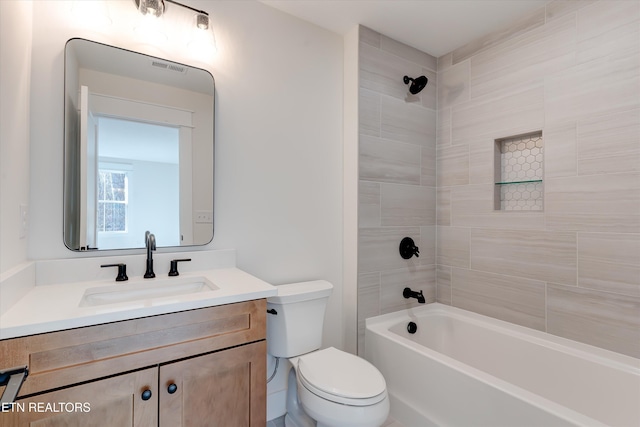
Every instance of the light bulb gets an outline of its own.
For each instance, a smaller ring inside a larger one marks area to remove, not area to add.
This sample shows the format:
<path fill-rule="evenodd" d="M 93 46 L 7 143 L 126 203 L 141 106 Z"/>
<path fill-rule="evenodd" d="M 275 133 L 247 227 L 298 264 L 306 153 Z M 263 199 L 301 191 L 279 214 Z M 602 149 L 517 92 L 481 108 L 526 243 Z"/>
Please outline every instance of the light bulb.
<path fill-rule="evenodd" d="M 189 49 L 195 54 L 199 56 L 202 55 L 210 55 L 215 54 L 217 50 L 216 48 L 215 39 L 211 25 L 209 16 L 203 13 L 197 13 L 194 17 L 194 26 L 192 30 L 191 39 L 188 44 Z"/>
<path fill-rule="evenodd" d="M 165 8 L 163 0 L 137 0 L 139 1 L 138 5 L 138 9 L 143 15 L 148 16 L 152 16 L 158 18 L 162 16 Z"/>

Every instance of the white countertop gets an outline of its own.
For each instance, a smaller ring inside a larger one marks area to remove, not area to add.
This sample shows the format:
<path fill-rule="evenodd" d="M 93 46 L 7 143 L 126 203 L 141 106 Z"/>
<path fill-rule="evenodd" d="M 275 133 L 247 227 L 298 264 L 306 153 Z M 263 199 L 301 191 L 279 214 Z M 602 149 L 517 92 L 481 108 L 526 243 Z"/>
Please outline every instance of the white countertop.
<path fill-rule="evenodd" d="M 173 278 L 162 275 L 150 280 L 139 277 L 130 277 L 130 281 L 116 282 L 112 279 L 106 280 L 38 286 L 33 287 L 0 317 L 0 339 L 4 339 L 55 331 L 193 309 L 220 305 L 264 298 L 277 294 L 277 288 L 237 268 L 218 268 L 208 270 L 192 271 Z M 173 279 L 177 284 L 191 279 L 195 281 L 204 278 L 218 288 L 210 291 L 103 304 L 92 306 L 79 306 L 87 289 L 111 287 L 134 287 L 138 284 L 151 285 L 155 281 L 170 284 Z"/>

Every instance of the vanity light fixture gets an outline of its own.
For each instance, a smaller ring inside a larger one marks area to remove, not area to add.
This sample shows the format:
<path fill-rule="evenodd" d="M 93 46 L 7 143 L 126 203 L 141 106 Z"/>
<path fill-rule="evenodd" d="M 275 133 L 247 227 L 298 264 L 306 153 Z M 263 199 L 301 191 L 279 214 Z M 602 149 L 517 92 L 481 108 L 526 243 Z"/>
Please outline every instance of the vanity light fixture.
<path fill-rule="evenodd" d="M 216 48 L 215 39 L 211 25 L 210 19 L 206 12 L 197 12 L 194 18 L 194 26 L 192 32 L 191 39 L 188 44 L 188 46 L 194 53 L 207 53 L 212 54 L 216 52 Z"/>
<path fill-rule="evenodd" d="M 205 52 L 209 51 L 212 53 L 216 51 L 215 43 L 215 39 L 211 25 L 209 14 L 205 11 L 196 9 L 173 0 L 133 0 L 138 10 L 144 17 L 146 21 L 155 21 L 143 25 L 151 29 L 155 25 L 157 28 L 160 24 L 156 21 L 160 20 L 167 9 L 165 3 L 170 3 L 195 12 L 193 19 L 193 26 L 191 38 L 188 44 L 190 48 L 199 52 Z"/>
<path fill-rule="evenodd" d="M 134 0 L 140 13 L 145 16 L 151 16 L 156 18 L 160 18 L 163 14 L 165 9 L 165 5 L 163 0 Z"/>

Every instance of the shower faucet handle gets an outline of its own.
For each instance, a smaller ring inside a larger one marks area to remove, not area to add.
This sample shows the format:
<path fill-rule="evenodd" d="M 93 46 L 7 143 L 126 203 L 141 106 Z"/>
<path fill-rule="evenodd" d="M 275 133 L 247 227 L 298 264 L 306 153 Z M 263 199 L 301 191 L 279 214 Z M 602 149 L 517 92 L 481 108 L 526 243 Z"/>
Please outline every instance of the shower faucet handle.
<path fill-rule="evenodd" d="M 419 257 L 419 248 L 415 244 L 412 238 L 408 237 L 404 237 L 400 243 L 399 250 L 400 254 L 403 259 L 409 259 L 414 256 Z"/>

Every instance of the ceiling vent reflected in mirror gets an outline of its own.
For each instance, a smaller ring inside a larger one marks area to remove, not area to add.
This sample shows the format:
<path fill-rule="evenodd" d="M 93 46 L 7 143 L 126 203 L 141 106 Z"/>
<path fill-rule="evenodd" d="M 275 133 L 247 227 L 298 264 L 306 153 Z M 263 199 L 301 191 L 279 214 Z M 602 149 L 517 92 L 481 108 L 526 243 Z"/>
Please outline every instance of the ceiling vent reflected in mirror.
<path fill-rule="evenodd" d="M 153 59 L 151 59 L 151 65 L 154 67 L 169 71 L 172 71 L 182 73 L 186 73 L 188 69 L 186 66 L 178 65 L 180 64 L 171 63 L 160 61 Z"/>

